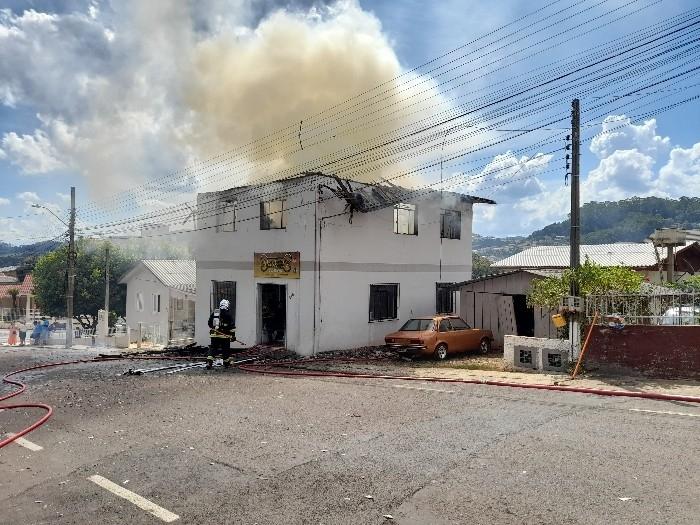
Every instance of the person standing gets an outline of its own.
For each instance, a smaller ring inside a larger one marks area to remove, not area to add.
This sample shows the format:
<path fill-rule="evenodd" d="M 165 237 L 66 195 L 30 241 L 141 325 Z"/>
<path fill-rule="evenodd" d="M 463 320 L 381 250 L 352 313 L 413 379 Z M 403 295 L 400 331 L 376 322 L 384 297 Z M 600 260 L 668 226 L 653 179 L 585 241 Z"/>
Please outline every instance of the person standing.
<path fill-rule="evenodd" d="M 15 346 L 17 343 L 17 339 L 18 331 L 16 327 L 14 322 L 12 322 L 9 330 L 8 345 L 11 346 Z"/>
<path fill-rule="evenodd" d="M 30 336 L 31 341 L 33 345 L 37 345 L 38 347 L 40 336 L 41 330 L 41 326 L 38 321 L 35 320 L 33 323 L 33 330 Z"/>
<path fill-rule="evenodd" d="M 215 309 L 210 315 L 208 322 L 210 330 L 210 345 L 206 363 L 206 368 L 211 369 L 213 365 L 214 359 L 219 352 L 222 355 L 224 367 L 228 368 L 231 364 L 231 351 L 230 344 L 232 340 L 235 340 L 235 330 L 234 321 L 230 309 L 230 302 L 223 298 L 220 302 L 218 311 Z"/>
<path fill-rule="evenodd" d="M 19 346 L 25 346 L 26 337 L 27 331 L 27 326 L 25 322 L 20 322 L 18 326 L 19 334 L 19 339 L 20 343 Z"/>
<path fill-rule="evenodd" d="M 39 335 L 40 342 L 40 346 L 48 346 L 48 339 L 50 334 L 50 330 L 49 323 L 48 319 L 44 318 L 41 324 L 41 329 Z"/>

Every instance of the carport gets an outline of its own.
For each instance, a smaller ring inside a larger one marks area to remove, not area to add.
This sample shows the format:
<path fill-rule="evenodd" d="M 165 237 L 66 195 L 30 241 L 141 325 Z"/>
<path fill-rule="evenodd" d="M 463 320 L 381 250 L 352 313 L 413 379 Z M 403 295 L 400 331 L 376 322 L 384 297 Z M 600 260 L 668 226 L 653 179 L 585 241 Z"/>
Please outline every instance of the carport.
<path fill-rule="evenodd" d="M 491 330 L 494 335 L 494 347 L 503 348 L 504 335 L 517 335 L 550 338 L 557 338 L 557 330 L 551 320 L 552 311 L 538 307 L 527 307 L 526 296 L 533 280 L 556 275 L 561 272 L 536 270 L 515 270 L 508 272 L 484 277 L 456 284 L 455 288 L 460 293 L 460 316 L 472 326 Z"/>

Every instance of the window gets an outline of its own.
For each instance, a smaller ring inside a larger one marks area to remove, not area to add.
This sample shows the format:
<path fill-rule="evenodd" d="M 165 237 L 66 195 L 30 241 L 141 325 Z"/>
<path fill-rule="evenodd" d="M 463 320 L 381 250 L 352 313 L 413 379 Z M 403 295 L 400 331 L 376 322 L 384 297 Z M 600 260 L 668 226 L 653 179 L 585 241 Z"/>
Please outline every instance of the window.
<path fill-rule="evenodd" d="M 442 210 L 440 218 L 441 230 L 441 238 L 448 239 L 460 239 L 461 235 L 461 212 L 453 210 Z"/>
<path fill-rule="evenodd" d="M 212 281 L 211 298 L 211 311 L 218 308 L 219 304 L 222 299 L 227 299 L 230 304 L 230 312 L 235 323 L 236 295 L 236 282 L 232 281 Z"/>
<path fill-rule="evenodd" d="M 452 330 L 468 330 L 471 328 L 470 327 L 465 321 L 460 318 L 451 318 L 450 320 L 452 328 Z"/>
<path fill-rule="evenodd" d="M 176 298 L 175 303 L 175 309 L 180 311 L 184 309 L 184 299 L 182 298 Z"/>
<path fill-rule="evenodd" d="M 160 311 L 160 301 L 161 297 L 160 294 L 152 294 L 153 304 L 153 313 L 159 313 Z"/>
<path fill-rule="evenodd" d="M 434 323 L 433 319 L 409 319 L 400 329 L 400 331 L 434 331 Z"/>
<path fill-rule="evenodd" d="M 216 223 L 216 232 L 231 232 L 235 231 L 236 213 L 236 202 L 229 200 L 222 200 L 217 202 Z"/>
<path fill-rule="evenodd" d="M 141 292 L 137 292 L 136 294 L 136 298 L 135 302 L 136 310 L 140 312 L 144 310 L 144 302 L 143 293 Z"/>
<path fill-rule="evenodd" d="M 394 233 L 398 234 L 417 235 L 417 222 L 416 205 L 400 203 L 394 206 Z"/>
<path fill-rule="evenodd" d="M 451 327 L 450 320 L 448 319 L 444 319 L 440 321 L 439 330 L 439 332 L 447 332 L 451 331 Z"/>
<path fill-rule="evenodd" d="M 436 283 L 436 313 L 452 313 L 454 309 L 454 294 L 450 283 Z"/>
<path fill-rule="evenodd" d="M 260 230 L 282 229 L 286 228 L 286 217 L 285 200 L 275 200 L 277 201 L 260 202 Z"/>
<path fill-rule="evenodd" d="M 399 284 L 376 284 L 370 286 L 369 322 L 377 321 L 397 319 L 398 303 L 398 294 Z"/>

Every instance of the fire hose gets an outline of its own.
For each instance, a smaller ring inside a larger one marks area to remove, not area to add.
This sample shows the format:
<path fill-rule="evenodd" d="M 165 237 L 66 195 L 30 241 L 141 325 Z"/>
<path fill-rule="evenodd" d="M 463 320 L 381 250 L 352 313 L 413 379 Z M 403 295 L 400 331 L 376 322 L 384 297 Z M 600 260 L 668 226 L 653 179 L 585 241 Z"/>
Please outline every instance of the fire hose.
<path fill-rule="evenodd" d="M 656 400 L 700 403 L 700 397 L 658 393 L 654 392 L 634 392 L 559 385 L 533 384 L 488 380 L 457 378 L 444 378 L 428 376 L 407 376 L 302 369 L 291 369 L 292 366 L 322 363 L 342 363 L 368 361 L 368 359 L 346 358 L 315 358 L 303 360 L 287 360 L 261 364 L 241 364 L 236 368 L 249 373 L 295 377 L 325 377 L 394 380 L 485 385 L 490 386 L 557 391 L 619 397 L 638 398 Z M 11 372 L 3 377 L 3 382 L 20 387 L 18 390 L 0 397 L 1 402 L 19 395 L 26 391 L 27 385 L 21 382 L 9 378 L 25 372 L 67 365 L 87 363 L 98 363 L 123 360 L 183 360 L 192 361 L 205 359 L 200 358 L 173 356 L 115 356 L 40 364 Z M 30 425 L 0 442 L 0 448 L 31 432 L 45 423 L 53 414 L 52 406 L 42 403 L 25 403 L 23 404 L 0 405 L 0 410 L 24 408 L 39 408 L 47 411 L 42 417 Z"/>

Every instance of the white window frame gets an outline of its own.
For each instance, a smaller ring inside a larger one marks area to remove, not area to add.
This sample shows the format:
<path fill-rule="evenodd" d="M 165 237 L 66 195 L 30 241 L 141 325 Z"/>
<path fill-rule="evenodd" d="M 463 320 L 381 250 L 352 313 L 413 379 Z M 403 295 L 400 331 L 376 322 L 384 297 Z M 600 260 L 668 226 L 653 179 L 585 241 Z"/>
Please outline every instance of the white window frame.
<path fill-rule="evenodd" d="M 137 291 L 135 297 L 135 306 L 137 311 L 139 312 L 143 312 L 144 310 L 144 299 L 143 294 L 141 291 Z"/>
<path fill-rule="evenodd" d="M 457 240 L 461 239 L 461 228 L 462 214 L 460 210 L 446 209 L 442 209 L 440 215 L 440 235 L 442 239 L 452 239 Z M 451 228 L 446 233 L 446 227 L 445 221 L 447 217 L 452 215 L 456 215 L 457 220 L 456 225 L 457 223 L 456 234 L 455 232 L 455 228 Z"/>
<path fill-rule="evenodd" d="M 417 205 L 406 203 L 399 203 L 394 206 L 394 233 L 404 235 L 418 235 L 418 229 L 417 218 L 418 214 Z"/>
<path fill-rule="evenodd" d="M 287 216 L 286 199 L 275 199 L 277 200 L 263 201 L 260 202 L 260 230 L 277 230 L 279 229 L 284 230 L 287 226 Z M 275 222 L 280 225 L 276 226 L 270 226 L 270 217 L 274 215 L 280 216 Z M 280 206 L 280 211 L 276 211 L 270 212 L 271 205 L 278 203 Z"/>

